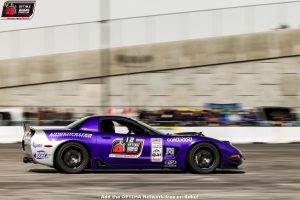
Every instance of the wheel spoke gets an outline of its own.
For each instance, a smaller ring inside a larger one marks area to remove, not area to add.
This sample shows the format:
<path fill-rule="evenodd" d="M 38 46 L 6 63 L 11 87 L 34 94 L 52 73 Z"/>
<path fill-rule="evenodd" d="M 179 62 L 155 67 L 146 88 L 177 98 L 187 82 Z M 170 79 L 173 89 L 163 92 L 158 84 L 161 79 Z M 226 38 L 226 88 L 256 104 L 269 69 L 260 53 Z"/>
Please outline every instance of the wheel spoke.
<path fill-rule="evenodd" d="M 196 150 L 196 151 L 194 155 L 194 160 L 196 164 L 199 168 L 208 168 L 212 166 L 214 160 L 213 155 L 210 150 L 204 149 L 200 149 Z"/>
<path fill-rule="evenodd" d="M 70 168 L 74 168 L 74 169 L 80 166 L 82 162 L 82 154 L 80 150 L 75 148 L 70 148 L 66 149 L 63 155 L 63 160 L 66 166 L 68 166 Z"/>

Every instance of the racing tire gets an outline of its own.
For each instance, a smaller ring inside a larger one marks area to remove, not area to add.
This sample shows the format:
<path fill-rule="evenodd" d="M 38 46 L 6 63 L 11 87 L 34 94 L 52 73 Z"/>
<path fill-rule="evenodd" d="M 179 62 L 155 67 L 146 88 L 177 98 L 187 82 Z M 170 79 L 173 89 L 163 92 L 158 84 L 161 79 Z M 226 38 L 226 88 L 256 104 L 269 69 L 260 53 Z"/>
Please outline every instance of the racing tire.
<path fill-rule="evenodd" d="M 194 145 L 190 150 L 188 154 L 187 161 L 188 166 L 190 170 L 194 173 L 204 174 L 211 173 L 216 170 L 216 169 L 219 165 L 220 161 L 220 154 L 217 148 L 213 145 L 209 143 L 201 143 Z"/>
<path fill-rule="evenodd" d="M 55 160 L 55 168 L 60 170 L 64 172 L 73 174 L 80 173 L 87 167 L 89 160 L 89 154 L 87 150 L 82 144 L 75 142 L 70 142 L 63 144 L 58 150 Z"/>
<path fill-rule="evenodd" d="M 57 166 L 52 167 L 57 171 L 60 172 L 62 170 Z"/>

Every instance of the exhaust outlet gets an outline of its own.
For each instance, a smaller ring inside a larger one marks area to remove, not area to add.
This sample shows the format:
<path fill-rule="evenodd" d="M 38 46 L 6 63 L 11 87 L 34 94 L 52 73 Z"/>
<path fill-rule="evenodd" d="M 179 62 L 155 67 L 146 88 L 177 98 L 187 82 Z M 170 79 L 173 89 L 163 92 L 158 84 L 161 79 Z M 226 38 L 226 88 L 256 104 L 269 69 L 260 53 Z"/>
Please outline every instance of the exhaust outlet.
<path fill-rule="evenodd" d="M 33 161 L 33 159 L 32 158 L 24 157 L 23 159 L 23 163 L 32 163 Z"/>

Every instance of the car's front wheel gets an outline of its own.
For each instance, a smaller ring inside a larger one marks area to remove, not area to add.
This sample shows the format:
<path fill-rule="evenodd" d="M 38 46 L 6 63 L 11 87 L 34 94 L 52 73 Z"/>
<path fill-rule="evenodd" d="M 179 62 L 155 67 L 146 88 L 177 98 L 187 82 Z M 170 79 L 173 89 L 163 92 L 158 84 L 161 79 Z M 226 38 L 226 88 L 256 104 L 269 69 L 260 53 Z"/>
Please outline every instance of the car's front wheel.
<path fill-rule="evenodd" d="M 74 142 L 70 142 L 64 144 L 59 148 L 55 159 L 57 168 L 67 173 L 79 173 L 81 172 L 87 167 L 89 159 L 89 155 L 87 150 L 82 144 Z"/>
<path fill-rule="evenodd" d="M 199 173 L 210 173 L 216 170 L 216 169 L 219 165 L 220 161 L 220 155 L 218 149 L 213 145 L 209 143 L 200 143 L 195 145 L 190 149 L 190 150 L 188 154 L 187 161 L 189 168 L 192 172 Z"/>

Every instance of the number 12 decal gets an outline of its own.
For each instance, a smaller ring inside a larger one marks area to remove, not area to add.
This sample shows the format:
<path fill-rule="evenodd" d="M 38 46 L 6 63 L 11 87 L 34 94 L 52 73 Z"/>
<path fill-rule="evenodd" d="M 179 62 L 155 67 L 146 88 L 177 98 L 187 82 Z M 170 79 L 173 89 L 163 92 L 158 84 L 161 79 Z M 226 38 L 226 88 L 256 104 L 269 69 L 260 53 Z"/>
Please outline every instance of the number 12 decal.
<path fill-rule="evenodd" d="M 111 153 L 110 151 L 109 157 L 122 158 L 137 158 L 141 155 L 144 143 L 144 140 L 142 139 L 137 139 L 133 137 L 126 137 L 124 138 L 118 138 L 113 141 L 112 144 Z"/>

